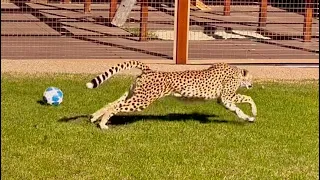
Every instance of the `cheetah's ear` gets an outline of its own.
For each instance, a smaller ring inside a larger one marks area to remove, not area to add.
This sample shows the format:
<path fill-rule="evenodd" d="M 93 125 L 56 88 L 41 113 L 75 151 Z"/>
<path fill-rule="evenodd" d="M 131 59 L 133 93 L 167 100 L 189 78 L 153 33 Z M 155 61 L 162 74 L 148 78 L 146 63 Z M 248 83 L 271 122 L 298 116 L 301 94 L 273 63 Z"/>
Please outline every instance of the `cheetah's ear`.
<path fill-rule="evenodd" d="M 244 69 L 242 69 L 242 74 L 244 77 L 248 75 L 248 70 Z"/>

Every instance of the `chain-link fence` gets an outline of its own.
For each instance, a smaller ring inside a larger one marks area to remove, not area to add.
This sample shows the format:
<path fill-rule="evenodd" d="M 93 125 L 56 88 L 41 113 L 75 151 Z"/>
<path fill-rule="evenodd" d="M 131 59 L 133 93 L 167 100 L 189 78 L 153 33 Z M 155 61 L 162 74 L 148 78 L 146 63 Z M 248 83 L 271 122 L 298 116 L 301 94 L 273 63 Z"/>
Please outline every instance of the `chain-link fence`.
<path fill-rule="evenodd" d="M 169 0 L 111 0 L 106 2 L 98 0 L 70 0 L 57 1 L 45 0 L 33 0 L 29 1 L 15 0 L 2 0 L 1 6 L 1 53 L 2 59 L 136 59 L 163 60 L 168 61 L 172 60 L 179 49 L 174 49 L 175 39 L 179 34 L 175 35 L 174 25 L 175 25 L 176 2 Z M 206 60 L 214 62 L 215 59 L 242 62 L 268 62 L 268 60 L 283 62 L 288 62 L 292 59 L 303 62 L 314 59 L 318 59 L 319 53 L 319 18 L 318 1 L 302 0 L 258 1 L 254 0 L 239 1 L 221 0 L 217 1 L 211 0 L 191 0 L 189 19 L 189 28 L 188 32 L 189 40 L 188 56 L 191 61 Z"/>

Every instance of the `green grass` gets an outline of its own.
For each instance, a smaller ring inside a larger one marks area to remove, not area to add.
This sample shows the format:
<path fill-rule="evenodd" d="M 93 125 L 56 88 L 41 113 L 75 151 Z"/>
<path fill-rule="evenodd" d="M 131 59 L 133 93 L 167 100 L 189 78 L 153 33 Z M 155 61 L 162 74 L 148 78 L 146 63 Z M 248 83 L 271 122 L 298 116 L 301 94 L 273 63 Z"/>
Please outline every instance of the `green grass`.
<path fill-rule="evenodd" d="M 249 95 L 255 100 L 258 110 L 258 115 L 255 123 L 247 123 L 240 120 L 232 113 L 226 110 L 214 101 L 182 101 L 169 96 L 156 102 L 144 111 L 139 113 L 129 114 L 111 119 L 112 124 L 109 130 L 103 131 L 99 129 L 86 118 L 81 118 L 67 122 L 59 122 L 61 118 L 91 113 L 100 108 L 108 102 L 115 100 L 129 88 L 133 78 L 123 77 L 115 77 L 97 89 L 91 90 L 85 88 L 85 83 L 95 75 L 50 75 L 37 77 L 2 74 L 1 127 L 1 144 L 2 156 L 1 177 L 5 179 L 193 179 L 267 179 L 318 179 L 319 135 L 318 97 L 319 97 L 318 81 L 306 83 L 256 83 L 253 90 L 240 90 L 244 94 Z M 65 95 L 63 105 L 56 107 L 44 106 L 36 102 L 41 99 L 43 91 L 49 86 L 56 86 L 62 89 Z M 240 106 L 245 112 L 250 113 L 249 104 Z"/>

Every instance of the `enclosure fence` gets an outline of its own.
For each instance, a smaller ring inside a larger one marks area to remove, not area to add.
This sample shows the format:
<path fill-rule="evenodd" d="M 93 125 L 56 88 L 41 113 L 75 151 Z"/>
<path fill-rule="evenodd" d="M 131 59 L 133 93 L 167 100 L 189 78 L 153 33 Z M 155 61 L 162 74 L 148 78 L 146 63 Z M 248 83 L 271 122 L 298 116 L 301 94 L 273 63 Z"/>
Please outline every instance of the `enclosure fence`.
<path fill-rule="evenodd" d="M 108 1 L 92 0 L 77 1 L 65 0 L 61 1 L 41 0 L 1 0 L 1 59 L 8 59 L 115 59 L 158 60 L 180 64 L 211 63 L 221 61 L 233 63 L 317 63 L 319 56 L 319 1 L 311 0 L 253 0 L 237 1 L 225 0 L 221 1 L 209 0 L 113 0 Z"/>

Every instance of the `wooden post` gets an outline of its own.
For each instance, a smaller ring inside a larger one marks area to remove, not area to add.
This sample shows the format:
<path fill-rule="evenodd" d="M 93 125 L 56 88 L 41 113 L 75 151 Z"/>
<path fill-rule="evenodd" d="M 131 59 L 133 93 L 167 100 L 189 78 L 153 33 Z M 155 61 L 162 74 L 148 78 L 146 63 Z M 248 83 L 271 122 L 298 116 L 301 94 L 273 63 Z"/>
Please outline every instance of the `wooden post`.
<path fill-rule="evenodd" d="M 62 2 L 64 4 L 70 4 L 71 2 L 71 0 L 63 0 L 59 1 Z"/>
<path fill-rule="evenodd" d="M 224 16 L 230 16 L 230 10 L 231 0 L 224 0 Z"/>
<path fill-rule="evenodd" d="M 123 26 L 127 20 L 133 8 L 135 3 L 136 3 L 136 0 L 122 0 L 118 8 L 117 9 L 115 14 L 111 22 L 112 25 L 119 27 Z"/>
<path fill-rule="evenodd" d="M 142 41 L 146 41 L 147 39 L 147 29 L 148 13 L 148 0 L 140 0 L 140 36 L 139 40 Z"/>
<path fill-rule="evenodd" d="M 117 0 L 111 0 L 110 2 L 109 17 L 109 21 L 110 23 L 113 19 L 115 15 L 117 8 Z"/>
<path fill-rule="evenodd" d="M 260 4 L 259 17 L 259 23 L 258 27 L 264 27 L 266 26 L 267 16 L 267 10 L 268 0 L 261 0 Z"/>
<path fill-rule="evenodd" d="M 303 40 L 306 42 L 310 42 L 312 37 L 312 15 L 313 13 L 312 0 L 305 0 L 305 9 L 304 18 L 303 35 Z"/>
<path fill-rule="evenodd" d="M 196 1 L 198 0 L 190 0 L 190 3 L 194 6 L 196 6 Z"/>
<path fill-rule="evenodd" d="M 175 28 L 174 29 L 175 33 L 174 44 L 174 59 L 176 62 L 176 64 L 186 64 L 188 57 L 188 43 L 189 25 L 190 5 L 190 0 L 176 0 L 175 3 L 175 20 L 174 24 Z"/>
<path fill-rule="evenodd" d="M 88 13 L 91 12 L 91 0 L 85 0 L 84 5 L 84 13 Z"/>

